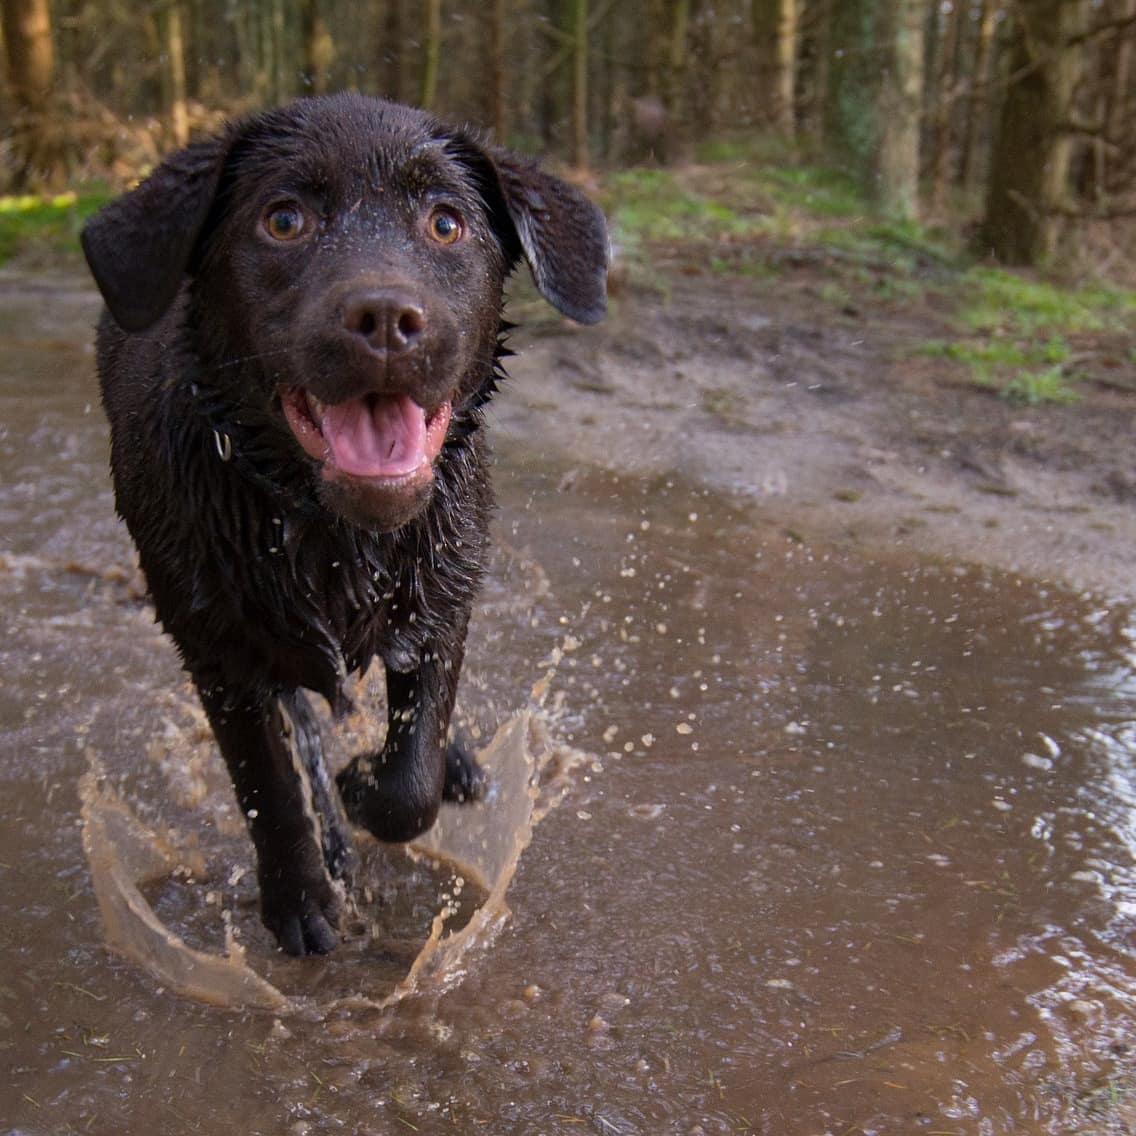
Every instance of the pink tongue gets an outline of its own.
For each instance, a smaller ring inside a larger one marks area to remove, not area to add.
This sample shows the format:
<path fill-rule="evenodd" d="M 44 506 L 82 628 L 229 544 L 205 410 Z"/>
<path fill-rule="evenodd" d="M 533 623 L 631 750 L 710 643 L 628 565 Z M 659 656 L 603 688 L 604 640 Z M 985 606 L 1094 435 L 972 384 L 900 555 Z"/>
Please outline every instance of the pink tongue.
<path fill-rule="evenodd" d="M 428 460 L 425 450 L 426 431 L 425 411 L 405 395 L 361 398 L 327 407 L 320 425 L 323 437 L 330 449 L 333 463 L 344 474 L 367 477 L 398 477 L 411 473 Z"/>

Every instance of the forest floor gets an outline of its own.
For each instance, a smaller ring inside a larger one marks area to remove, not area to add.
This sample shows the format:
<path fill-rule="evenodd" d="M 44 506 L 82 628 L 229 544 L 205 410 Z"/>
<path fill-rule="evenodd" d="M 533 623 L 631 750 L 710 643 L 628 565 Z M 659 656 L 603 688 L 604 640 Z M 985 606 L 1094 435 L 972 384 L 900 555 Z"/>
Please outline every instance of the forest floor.
<path fill-rule="evenodd" d="M 615 251 L 609 318 L 596 328 L 579 328 L 557 317 L 519 276 L 509 312 L 518 322 L 508 388 L 494 404 L 498 447 L 527 448 L 574 462 L 708 486 L 756 502 L 759 517 L 789 540 L 859 546 L 875 554 L 892 547 L 985 564 L 1120 598 L 1136 599 L 1136 291 L 1088 277 L 1075 286 L 977 265 L 932 232 L 873 217 L 845 180 L 835 173 L 729 157 L 675 171 L 644 169 L 611 175 L 598 190 L 612 223 Z M 80 195 L 28 210 L 0 208 L 0 255 L 23 272 L 69 265 L 82 272 L 74 236 L 99 199 Z"/>
<path fill-rule="evenodd" d="M 610 316 L 599 328 L 580 329 L 544 316 L 523 291 L 516 304 L 523 312 L 509 392 L 500 401 L 505 446 L 523 434 L 578 461 L 659 477 L 674 476 L 752 499 L 759 518 L 791 541 L 860 547 L 874 555 L 896 548 L 988 565 L 1125 600 L 1136 599 L 1136 293 L 1094 282 L 1073 289 L 958 261 L 891 228 L 865 240 L 862 222 L 853 237 L 760 231 L 685 239 L 665 235 L 618 250 Z M 619 207 L 610 208 L 620 242 Z"/>

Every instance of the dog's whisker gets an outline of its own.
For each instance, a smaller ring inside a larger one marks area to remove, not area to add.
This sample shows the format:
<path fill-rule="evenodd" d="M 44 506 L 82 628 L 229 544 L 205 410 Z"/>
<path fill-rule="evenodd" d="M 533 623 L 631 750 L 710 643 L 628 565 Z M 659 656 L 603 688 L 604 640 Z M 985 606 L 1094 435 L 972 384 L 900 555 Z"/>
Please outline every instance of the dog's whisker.
<path fill-rule="evenodd" d="M 246 355 L 228 358 L 214 365 L 211 369 L 216 372 L 245 364 L 283 355 L 290 355 L 294 353 L 291 348 L 286 347 L 252 353 Z"/>

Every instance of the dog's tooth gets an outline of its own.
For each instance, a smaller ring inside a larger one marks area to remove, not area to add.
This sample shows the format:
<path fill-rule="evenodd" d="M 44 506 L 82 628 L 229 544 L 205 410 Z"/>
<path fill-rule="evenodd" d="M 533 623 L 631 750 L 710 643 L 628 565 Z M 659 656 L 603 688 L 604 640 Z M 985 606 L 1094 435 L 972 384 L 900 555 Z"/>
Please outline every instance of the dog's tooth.
<path fill-rule="evenodd" d="M 317 397 L 309 391 L 305 391 L 309 411 L 314 421 L 321 425 L 327 410 L 327 406 Z"/>

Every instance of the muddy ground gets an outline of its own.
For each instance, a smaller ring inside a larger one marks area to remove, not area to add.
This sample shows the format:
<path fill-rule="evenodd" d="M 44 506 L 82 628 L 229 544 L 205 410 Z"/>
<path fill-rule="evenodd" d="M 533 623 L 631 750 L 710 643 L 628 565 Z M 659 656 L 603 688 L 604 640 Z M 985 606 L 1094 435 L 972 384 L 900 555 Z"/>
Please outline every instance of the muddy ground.
<path fill-rule="evenodd" d="M 586 330 L 561 322 L 521 286 L 510 381 L 491 411 L 499 465 L 498 557 L 478 613 L 463 682 L 463 712 L 486 736 L 544 682 L 549 734 L 585 756 L 565 804 L 540 824 L 509 889 L 510 922 L 444 998 L 421 991 L 392 1014 L 341 1001 L 405 969 L 433 916 L 434 883 L 369 881 L 361 896 L 373 929 L 325 961 L 302 960 L 288 984 L 258 919 L 248 840 L 177 659 L 130 580 L 130 544 L 113 514 L 89 340 L 98 298 L 81 276 L 0 274 L 0 667 L 0 1050 L 11 1072 L 0 1118 L 14 1132 L 289 1133 L 535 1131 L 620 1133 L 1013 1132 L 1115 1136 L 1133 1131 L 1132 911 L 1136 909 L 1130 552 L 1132 528 L 1130 345 L 1070 342 L 1088 375 L 1074 405 L 1023 407 L 976 388 L 960 365 L 918 353 L 920 343 L 950 334 L 950 313 L 911 299 L 892 307 L 873 295 L 832 302 L 822 261 L 763 279 L 670 273 L 633 287 L 617 274 L 610 321 Z M 108 950 L 79 835 L 80 786 L 94 759 L 140 820 L 210 860 L 194 883 L 170 873 L 149 893 L 174 931 L 190 939 L 201 924 L 223 937 L 227 910 L 258 968 L 307 1001 L 289 1020 L 197 1005 Z M 1115 607 L 984 568 L 959 568 L 958 559 L 1015 569 L 1116 597 Z M 340 761 L 360 743 L 340 737 Z"/>
<path fill-rule="evenodd" d="M 951 335 L 951 314 L 933 299 L 892 305 L 867 294 L 839 307 L 824 299 L 826 268 L 821 260 L 782 272 L 774 281 L 723 277 L 707 273 L 660 275 L 650 288 L 621 286 L 617 272 L 610 317 L 600 328 L 582 329 L 549 320 L 521 295 L 525 329 L 514 336 L 510 389 L 496 404 L 498 445 L 575 454 L 581 462 L 682 477 L 757 499 L 761 518 L 793 540 L 859 544 L 869 551 L 891 546 L 1003 568 L 1120 598 L 1136 596 L 1132 567 L 1136 536 L 1136 456 L 1133 449 L 1136 366 L 1130 340 L 1116 334 L 1076 345 L 1083 374 L 1074 403 L 1029 406 L 977 385 L 964 364 L 920 353 L 920 344 Z"/>

